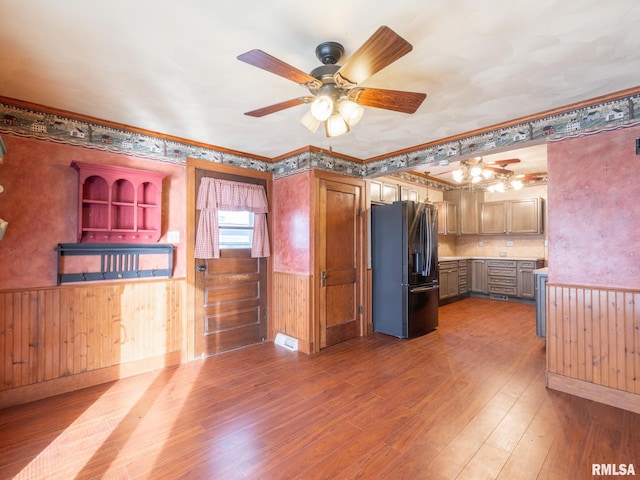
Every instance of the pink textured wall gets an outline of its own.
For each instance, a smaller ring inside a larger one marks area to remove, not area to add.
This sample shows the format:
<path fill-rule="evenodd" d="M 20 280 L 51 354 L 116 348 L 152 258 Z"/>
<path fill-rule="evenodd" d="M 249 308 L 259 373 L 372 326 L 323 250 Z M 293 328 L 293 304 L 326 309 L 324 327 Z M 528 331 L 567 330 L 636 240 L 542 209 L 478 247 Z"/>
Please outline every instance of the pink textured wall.
<path fill-rule="evenodd" d="M 640 183 L 640 156 L 635 154 L 635 141 L 640 135 L 640 125 L 551 143 L 548 146 L 548 195 L 549 281 L 553 283 L 640 289 Z"/>
<path fill-rule="evenodd" d="M 26 288 L 56 285 L 57 255 L 54 249 L 58 243 L 77 243 L 77 171 L 69 166 L 73 161 L 124 166 L 162 172 L 166 174 L 163 184 L 162 236 L 159 243 L 166 243 L 166 230 L 176 230 L 180 232 L 180 243 L 174 256 L 174 277 L 185 277 L 185 219 L 186 201 L 185 170 L 183 166 L 55 143 L 3 134 L 2 138 L 8 150 L 0 167 L 0 183 L 6 189 L 0 196 L 0 217 L 9 223 L 4 239 L 0 241 L 0 289 Z"/>
<path fill-rule="evenodd" d="M 306 172 L 274 180 L 273 184 L 274 212 L 273 216 L 274 256 L 274 271 L 307 275 L 312 273 L 312 255 L 310 251 L 313 214 L 311 208 L 314 176 L 312 172 Z"/>

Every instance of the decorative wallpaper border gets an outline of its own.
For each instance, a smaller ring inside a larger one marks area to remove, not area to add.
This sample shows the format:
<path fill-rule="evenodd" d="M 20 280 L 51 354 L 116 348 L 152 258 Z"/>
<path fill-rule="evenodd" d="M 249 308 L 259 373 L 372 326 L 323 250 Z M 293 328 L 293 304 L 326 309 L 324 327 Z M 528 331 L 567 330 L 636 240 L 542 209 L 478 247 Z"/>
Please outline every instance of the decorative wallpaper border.
<path fill-rule="evenodd" d="M 312 169 L 326 170 L 360 178 L 364 178 L 399 173 L 417 166 L 430 166 L 492 152 L 509 147 L 517 148 L 529 142 L 543 139 L 552 141 L 568 137 L 626 125 L 640 120 L 640 92 L 599 103 L 472 136 L 464 137 L 454 141 L 439 143 L 368 162 L 361 163 L 337 157 L 326 151 L 310 150 L 292 155 L 276 162 L 270 162 L 214 148 L 169 140 L 163 136 L 130 131 L 67 116 L 43 112 L 0 101 L 0 132 L 128 155 L 177 164 L 185 164 L 188 157 L 271 173 L 277 178 Z"/>

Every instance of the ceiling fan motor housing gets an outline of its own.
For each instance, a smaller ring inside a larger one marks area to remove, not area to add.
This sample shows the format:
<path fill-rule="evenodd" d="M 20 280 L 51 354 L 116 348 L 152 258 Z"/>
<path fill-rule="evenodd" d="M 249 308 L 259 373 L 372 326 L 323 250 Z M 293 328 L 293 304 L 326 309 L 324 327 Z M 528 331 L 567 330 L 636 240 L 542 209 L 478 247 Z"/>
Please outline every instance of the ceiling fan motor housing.
<path fill-rule="evenodd" d="M 323 65 L 330 65 L 337 64 L 340 59 L 344 53 L 344 47 L 340 43 L 334 42 L 328 41 L 330 42 L 324 42 L 318 45 L 315 51 L 316 57 L 320 60 Z"/>

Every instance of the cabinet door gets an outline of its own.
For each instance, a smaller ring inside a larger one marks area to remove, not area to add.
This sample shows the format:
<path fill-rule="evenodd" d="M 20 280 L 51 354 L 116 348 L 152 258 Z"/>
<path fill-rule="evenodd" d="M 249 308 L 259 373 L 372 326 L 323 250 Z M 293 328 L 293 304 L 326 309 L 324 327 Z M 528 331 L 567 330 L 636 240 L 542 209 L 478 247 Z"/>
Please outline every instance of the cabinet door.
<path fill-rule="evenodd" d="M 487 279 L 486 264 L 484 260 L 475 259 L 471 261 L 471 291 L 479 293 L 487 293 Z"/>
<path fill-rule="evenodd" d="M 458 233 L 457 228 L 457 205 L 446 201 L 444 202 L 437 202 L 436 204 L 438 208 L 438 233 L 444 235 L 455 235 Z"/>
<path fill-rule="evenodd" d="M 480 194 L 476 192 L 461 191 L 460 195 L 459 212 L 459 222 L 460 228 L 459 234 L 464 235 L 471 235 L 480 233 L 479 220 L 479 202 Z"/>
<path fill-rule="evenodd" d="M 398 198 L 397 197 L 398 190 L 397 186 L 388 184 L 382 184 L 382 202 L 387 203 L 391 203 L 395 202 Z"/>
<path fill-rule="evenodd" d="M 521 264 L 527 263 L 528 264 L 532 262 L 517 262 L 519 263 L 517 275 L 517 293 L 518 297 L 527 298 L 531 299 L 535 298 L 535 279 L 533 271 L 533 268 L 526 268 L 529 266 Z"/>
<path fill-rule="evenodd" d="M 370 201 L 373 202 L 382 202 L 382 184 L 379 182 L 374 181 L 370 181 L 369 183 Z"/>
<path fill-rule="evenodd" d="M 491 202 L 483 203 L 481 207 L 481 234 L 504 234 L 507 232 L 506 223 L 506 204 L 503 200 L 498 202 Z"/>
<path fill-rule="evenodd" d="M 448 272 L 448 274 L 447 297 L 456 297 L 459 293 L 459 287 L 458 270 L 452 270 Z"/>
<path fill-rule="evenodd" d="M 540 199 L 534 197 L 533 199 L 517 200 L 510 201 L 509 210 L 509 233 L 516 234 L 541 233 L 542 229 Z"/>

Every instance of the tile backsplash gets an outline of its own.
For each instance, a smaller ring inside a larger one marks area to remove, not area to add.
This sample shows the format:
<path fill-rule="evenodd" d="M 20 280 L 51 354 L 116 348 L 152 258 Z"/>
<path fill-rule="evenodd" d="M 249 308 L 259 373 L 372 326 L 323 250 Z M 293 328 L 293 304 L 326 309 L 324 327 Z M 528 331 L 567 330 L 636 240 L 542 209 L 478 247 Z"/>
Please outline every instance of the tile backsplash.
<path fill-rule="evenodd" d="M 547 259 L 548 248 L 545 244 L 545 238 L 543 235 L 499 236 L 491 236 L 472 235 L 455 237 L 445 236 L 439 236 L 438 252 L 439 256 L 458 256 L 497 257 L 502 256 L 501 253 L 506 254 L 506 258 L 512 257 L 519 257 Z M 506 246 L 509 241 L 511 246 Z"/>

